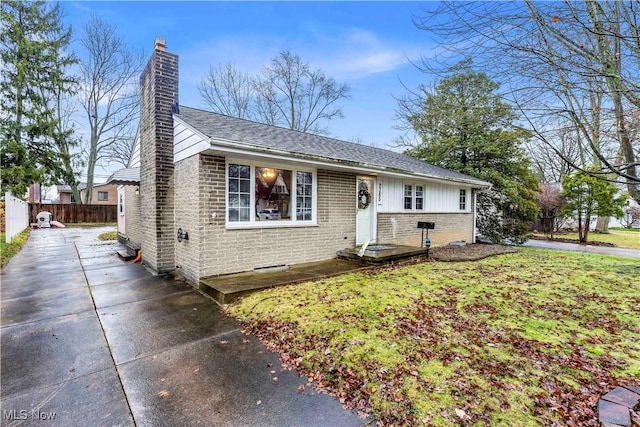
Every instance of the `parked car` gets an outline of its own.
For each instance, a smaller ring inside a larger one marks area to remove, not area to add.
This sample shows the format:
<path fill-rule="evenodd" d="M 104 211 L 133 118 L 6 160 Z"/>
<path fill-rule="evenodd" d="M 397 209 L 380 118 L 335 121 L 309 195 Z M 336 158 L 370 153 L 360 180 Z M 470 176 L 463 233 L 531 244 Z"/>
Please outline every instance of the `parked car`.
<path fill-rule="evenodd" d="M 264 209 L 258 212 L 258 216 L 260 219 L 271 220 L 279 220 L 281 219 L 281 215 L 278 209 Z"/>

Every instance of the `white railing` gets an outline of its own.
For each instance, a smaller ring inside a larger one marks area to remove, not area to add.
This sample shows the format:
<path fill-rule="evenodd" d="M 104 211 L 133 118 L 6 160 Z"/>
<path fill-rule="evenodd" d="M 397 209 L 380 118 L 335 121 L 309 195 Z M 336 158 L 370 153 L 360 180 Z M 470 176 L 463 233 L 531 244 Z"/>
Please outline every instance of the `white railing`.
<path fill-rule="evenodd" d="M 28 210 L 28 204 L 24 201 L 12 196 L 8 191 L 5 195 L 5 212 L 6 224 L 5 229 L 6 243 L 10 243 L 13 237 L 14 237 L 28 227 L 29 223 Z"/>

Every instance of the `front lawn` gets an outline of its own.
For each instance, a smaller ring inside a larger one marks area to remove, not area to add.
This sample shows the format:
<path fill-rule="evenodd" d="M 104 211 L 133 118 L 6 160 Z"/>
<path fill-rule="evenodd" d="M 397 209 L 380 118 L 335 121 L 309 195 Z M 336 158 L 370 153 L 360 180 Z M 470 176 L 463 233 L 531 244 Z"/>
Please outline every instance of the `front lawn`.
<path fill-rule="evenodd" d="M 517 254 L 502 255 L 476 262 L 445 263 L 431 262 L 345 275 L 313 283 L 282 287 L 253 294 L 227 310 L 280 354 L 285 366 L 294 367 L 307 375 L 317 388 L 328 390 L 349 407 L 371 412 L 382 425 L 550 425 L 554 423 L 597 426 L 597 398 L 618 384 L 640 384 L 640 263 L 634 260 L 594 255 L 522 248 Z"/>

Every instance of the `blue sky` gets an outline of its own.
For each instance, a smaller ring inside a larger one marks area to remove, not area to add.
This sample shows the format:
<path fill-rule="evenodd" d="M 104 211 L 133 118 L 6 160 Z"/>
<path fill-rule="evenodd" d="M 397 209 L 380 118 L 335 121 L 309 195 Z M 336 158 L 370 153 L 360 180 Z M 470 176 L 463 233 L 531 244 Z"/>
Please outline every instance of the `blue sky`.
<path fill-rule="evenodd" d="M 205 108 L 196 86 L 211 65 L 230 62 L 251 73 L 257 72 L 281 51 L 288 50 L 299 55 L 314 67 L 320 67 L 330 76 L 351 86 L 351 99 L 342 102 L 345 118 L 332 121 L 329 125 L 331 136 L 348 140 L 356 138 L 364 143 L 390 149 L 399 132 L 392 127 L 398 122 L 393 120 L 397 103 L 394 98 L 406 94 L 402 84 L 414 89 L 419 83 L 428 83 L 431 77 L 416 69 L 410 62 L 432 54 L 434 46 L 426 33 L 417 29 L 412 22 L 412 14 L 421 14 L 421 7 L 431 7 L 434 3 L 400 2 L 189 2 L 167 1 L 156 2 L 69 1 L 62 3 L 66 22 L 78 35 L 91 15 L 95 14 L 112 23 L 133 48 L 143 49 L 148 58 L 151 53 L 156 36 L 166 37 L 168 51 L 178 54 L 180 59 L 180 103 L 188 106 Z"/>

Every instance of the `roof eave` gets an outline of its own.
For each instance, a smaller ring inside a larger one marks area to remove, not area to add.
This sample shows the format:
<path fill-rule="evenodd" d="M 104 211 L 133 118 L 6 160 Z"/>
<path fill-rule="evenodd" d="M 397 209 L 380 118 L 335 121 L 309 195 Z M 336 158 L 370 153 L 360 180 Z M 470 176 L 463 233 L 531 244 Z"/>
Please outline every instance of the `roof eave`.
<path fill-rule="evenodd" d="M 210 145 L 212 149 L 222 148 L 225 149 L 235 149 L 239 151 L 259 152 L 264 154 L 290 157 L 335 165 L 340 165 L 348 168 L 359 169 L 376 173 L 381 173 L 427 179 L 432 180 L 445 181 L 464 184 L 479 189 L 487 189 L 492 186 L 490 183 L 480 180 L 449 177 L 420 173 L 408 170 L 392 168 L 376 165 L 321 156 L 274 149 L 266 147 L 215 138 L 209 138 Z"/>

